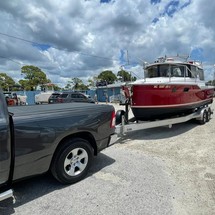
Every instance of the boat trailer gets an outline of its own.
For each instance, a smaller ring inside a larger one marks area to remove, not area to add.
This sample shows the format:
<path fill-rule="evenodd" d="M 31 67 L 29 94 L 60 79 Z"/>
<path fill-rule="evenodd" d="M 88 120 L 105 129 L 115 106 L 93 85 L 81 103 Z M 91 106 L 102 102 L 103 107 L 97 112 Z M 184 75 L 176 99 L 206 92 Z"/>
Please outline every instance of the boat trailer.
<path fill-rule="evenodd" d="M 115 133 L 116 137 L 114 137 L 118 139 L 123 136 L 124 136 L 128 133 L 134 131 L 146 129 L 159 127 L 163 126 L 167 126 L 170 128 L 175 124 L 186 122 L 192 119 L 196 119 L 198 123 L 202 125 L 210 121 L 213 111 L 211 107 L 211 105 L 205 105 L 195 109 L 193 113 L 184 115 L 178 115 L 174 117 L 164 119 L 160 119 L 152 121 L 140 121 L 135 119 L 135 117 L 134 117 L 130 119 L 128 117 L 129 107 L 129 103 L 125 103 L 125 110 L 118 110 L 116 113 L 116 120 Z"/>

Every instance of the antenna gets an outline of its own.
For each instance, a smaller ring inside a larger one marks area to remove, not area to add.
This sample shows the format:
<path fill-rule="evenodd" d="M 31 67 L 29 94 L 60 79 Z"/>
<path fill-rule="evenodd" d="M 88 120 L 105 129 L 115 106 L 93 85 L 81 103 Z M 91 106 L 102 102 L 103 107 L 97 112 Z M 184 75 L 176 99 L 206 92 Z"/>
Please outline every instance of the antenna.
<path fill-rule="evenodd" d="M 129 64 L 129 59 L 128 54 L 128 50 L 126 51 L 127 55 L 126 53 L 127 61 L 128 66 Z"/>

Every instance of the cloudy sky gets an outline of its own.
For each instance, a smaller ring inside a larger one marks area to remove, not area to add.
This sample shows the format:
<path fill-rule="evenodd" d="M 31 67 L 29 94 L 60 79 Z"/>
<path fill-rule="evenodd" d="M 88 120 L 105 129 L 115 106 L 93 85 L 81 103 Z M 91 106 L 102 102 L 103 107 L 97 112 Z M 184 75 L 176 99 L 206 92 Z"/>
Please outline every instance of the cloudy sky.
<path fill-rule="evenodd" d="M 206 76 L 207 81 L 213 79 L 215 59 L 215 22 L 214 17 L 215 5 L 215 1 L 203 0 L 176 0 L 172 1 L 166 0 L 62 0 L 12 0 L 10 1 L 0 1 L 0 72 L 6 73 L 16 81 L 22 78 L 21 73 L 21 67 L 25 65 L 33 65 L 38 67 L 47 74 L 47 76 L 53 83 L 63 86 L 73 77 L 77 77 L 85 81 L 89 78 L 96 76 L 104 70 L 111 70 L 116 74 L 122 66 L 138 78 L 143 78 L 143 71 L 142 66 L 143 62 L 152 62 L 157 58 L 165 55 L 170 56 L 178 54 L 185 55 L 190 55 L 193 59 L 202 61 L 205 64 Z"/>

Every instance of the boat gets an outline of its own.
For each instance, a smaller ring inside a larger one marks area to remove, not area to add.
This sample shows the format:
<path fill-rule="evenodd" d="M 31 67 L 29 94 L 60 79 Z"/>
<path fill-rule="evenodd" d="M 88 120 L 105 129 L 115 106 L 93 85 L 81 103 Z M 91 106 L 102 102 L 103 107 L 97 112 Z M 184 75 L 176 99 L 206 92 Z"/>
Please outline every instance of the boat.
<path fill-rule="evenodd" d="M 177 56 L 175 57 L 163 57 L 150 64 L 147 64 L 144 69 L 144 78 L 128 84 L 123 87 L 125 95 L 128 100 L 134 115 L 137 120 L 150 120 L 163 119 L 179 115 L 188 114 L 193 112 L 203 106 L 213 103 L 214 87 L 206 85 L 202 63 L 188 59 L 183 59 Z"/>
<path fill-rule="evenodd" d="M 18 104 L 21 105 L 28 105 L 27 100 L 27 96 L 25 92 L 23 93 L 17 93 Z"/>
<path fill-rule="evenodd" d="M 42 91 L 38 94 L 35 95 L 35 104 L 48 104 L 48 100 L 49 98 L 52 94 L 52 93 L 56 92 L 54 91 L 54 87 L 55 85 L 51 83 L 46 83 L 48 84 L 44 84 L 41 86 L 39 87 L 43 89 L 43 91 Z"/>

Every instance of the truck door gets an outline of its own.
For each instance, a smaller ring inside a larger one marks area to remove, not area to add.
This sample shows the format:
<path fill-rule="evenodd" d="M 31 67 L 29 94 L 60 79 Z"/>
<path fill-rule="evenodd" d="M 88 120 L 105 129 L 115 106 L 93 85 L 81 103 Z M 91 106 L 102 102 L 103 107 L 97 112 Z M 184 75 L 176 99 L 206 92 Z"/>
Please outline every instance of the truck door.
<path fill-rule="evenodd" d="M 10 125 L 10 121 L 7 106 L 2 91 L 0 91 L 0 191 L 4 191 L 4 190 L 8 189 L 8 186 L 11 179 L 11 173 L 12 175 L 11 168 L 13 166 L 11 162 L 12 161 L 11 139 Z"/>

